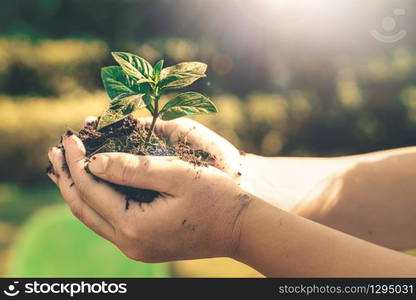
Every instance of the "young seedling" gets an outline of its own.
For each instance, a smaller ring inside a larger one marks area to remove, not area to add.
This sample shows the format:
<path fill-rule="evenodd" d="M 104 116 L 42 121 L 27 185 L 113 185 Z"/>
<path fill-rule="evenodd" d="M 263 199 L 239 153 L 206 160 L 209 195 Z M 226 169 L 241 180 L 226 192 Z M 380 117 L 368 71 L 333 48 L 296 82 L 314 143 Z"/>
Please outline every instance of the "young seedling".
<path fill-rule="evenodd" d="M 206 77 L 205 72 L 208 65 L 198 62 L 184 62 L 163 69 L 164 60 L 161 60 L 153 66 L 143 58 L 129 53 L 121 52 L 112 52 L 112 55 L 119 65 L 106 67 L 101 70 L 101 77 L 106 91 L 111 100 L 100 118 L 97 128 L 99 130 L 124 118 L 139 109 L 146 108 L 150 113 L 153 119 L 145 140 L 147 145 L 153 134 L 158 117 L 164 120 L 172 120 L 184 116 L 198 114 L 204 114 L 217 112 L 217 108 L 208 97 L 196 92 L 189 92 L 181 93 L 171 99 L 161 108 L 159 102 L 161 97 L 165 92 L 183 88 L 191 84 L 200 78 Z"/>
<path fill-rule="evenodd" d="M 190 164 L 201 166 L 207 166 L 214 163 L 216 158 L 210 153 L 202 149 L 195 149 L 183 137 L 173 142 L 162 136 L 156 136 L 152 138 L 157 119 L 170 120 L 184 116 L 217 112 L 216 106 L 205 96 L 195 92 L 188 92 L 180 93 L 170 99 L 161 107 L 159 102 L 162 95 L 166 92 L 186 87 L 205 75 L 207 65 L 199 62 L 185 62 L 163 69 L 163 59 L 152 66 L 143 58 L 132 54 L 121 52 L 111 53 L 120 66 L 113 66 L 102 68 L 101 77 L 108 95 L 111 99 L 98 121 L 85 124 L 84 128 L 76 134 L 85 146 L 86 156 L 90 158 L 97 153 L 108 152 L 114 152 L 129 153 L 139 155 L 174 156 Z M 130 200 L 140 203 L 149 203 L 161 194 L 157 191 L 130 187 L 104 181 L 111 187 L 125 195 L 126 209 L 128 209 Z M 132 111 L 145 108 L 149 111 L 153 118 L 149 129 L 138 125 L 138 121 L 131 116 Z M 51 164 L 47 170 L 54 172 Z M 63 145 L 59 144 L 59 148 L 63 149 Z M 103 181 L 97 177 L 93 177 L 97 180 Z"/>

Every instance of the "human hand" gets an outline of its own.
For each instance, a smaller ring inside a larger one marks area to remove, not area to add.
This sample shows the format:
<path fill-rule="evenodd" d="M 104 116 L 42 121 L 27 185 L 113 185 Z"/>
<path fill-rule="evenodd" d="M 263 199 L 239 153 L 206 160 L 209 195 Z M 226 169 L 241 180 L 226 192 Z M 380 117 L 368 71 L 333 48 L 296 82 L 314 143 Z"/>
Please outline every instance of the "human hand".
<path fill-rule="evenodd" d="M 228 141 L 213 131 L 201 124 L 193 120 L 186 118 L 180 118 L 170 121 L 157 120 L 154 131 L 157 135 L 168 139 L 171 143 L 175 143 L 180 139 L 184 139 L 193 149 L 206 151 L 216 158 L 208 162 L 214 167 L 229 175 L 241 188 L 253 194 L 256 194 L 252 186 L 252 177 L 248 178 L 247 174 L 251 171 L 247 170 L 248 164 L 237 148 Z M 149 127 L 152 122 L 152 117 L 138 118 L 139 124 Z M 91 123 L 97 120 L 93 115 L 86 118 L 85 123 Z"/>
<path fill-rule="evenodd" d="M 192 148 L 206 151 L 216 157 L 212 165 L 224 172 L 234 179 L 238 179 L 241 175 L 242 164 L 239 150 L 228 141 L 203 125 L 193 120 L 185 118 L 180 118 L 170 121 L 158 120 L 155 127 L 155 133 L 166 138 L 173 143 L 177 142 L 180 138 L 184 138 L 190 144 Z M 143 124 L 150 125 L 151 121 L 151 118 L 139 118 L 138 121 Z"/>
<path fill-rule="evenodd" d="M 195 167 L 173 157 L 154 157 L 117 153 L 105 153 L 94 155 L 88 165 L 90 171 L 95 175 L 107 181 L 129 186 L 159 191 L 162 194 L 150 203 L 131 203 L 129 209 L 125 211 L 125 200 L 123 195 L 117 192 L 105 183 L 96 181 L 84 170 L 88 161 L 85 156 L 85 149 L 81 141 L 73 135 L 62 138 L 66 159 L 70 173 L 69 177 L 63 170 L 64 155 L 60 149 L 54 148 L 48 153 L 56 175 L 50 174 L 51 179 L 57 184 L 64 198 L 74 215 L 90 228 L 116 245 L 130 258 L 146 262 L 158 262 L 181 259 L 189 259 L 222 256 L 233 256 L 239 245 L 240 226 L 244 213 L 251 200 L 250 196 L 243 192 L 228 175 L 213 167 Z"/>

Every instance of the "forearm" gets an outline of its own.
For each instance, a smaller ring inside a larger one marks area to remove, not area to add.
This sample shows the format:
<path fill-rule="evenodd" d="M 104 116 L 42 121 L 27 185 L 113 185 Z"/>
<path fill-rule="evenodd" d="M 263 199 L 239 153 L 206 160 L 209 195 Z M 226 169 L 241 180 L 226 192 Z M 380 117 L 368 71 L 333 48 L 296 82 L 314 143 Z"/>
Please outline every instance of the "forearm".
<path fill-rule="evenodd" d="M 284 210 L 302 214 L 301 210 L 305 205 L 311 192 L 334 176 L 340 173 L 347 168 L 348 161 L 332 158 L 298 157 L 265 157 L 252 154 L 246 154 L 242 156 L 243 167 L 242 178 L 243 184 L 254 195 Z"/>
<path fill-rule="evenodd" d="M 416 259 L 410 256 L 372 244 L 297 216 L 290 214 L 268 204 L 254 197 L 243 215 L 240 243 L 235 259 L 249 265 L 265 275 L 273 277 L 313 277 L 324 277 L 387 276 L 416 276 Z"/>
<path fill-rule="evenodd" d="M 248 170 L 248 180 L 254 181 L 254 188 L 250 191 L 255 195 L 282 209 L 379 245 L 396 249 L 408 249 L 416 247 L 416 241 L 414 233 L 416 226 L 416 212 L 414 208 L 416 196 L 416 186 L 413 181 L 416 176 L 416 169 L 409 167 L 416 163 L 416 147 L 403 148 L 344 157 L 334 158 L 269 158 L 252 155 L 247 155 L 244 160 Z"/>
<path fill-rule="evenodd" d="M 414 180 L 416 176 L 416 168 L 410 167 L 416 163 L 416 147 L 411 147 L 376 152 L 342 158 L 349 163 L 347 168 L 329 180 L 315 199 L 309 203 L 309 208 L 302 210 L 303 216 L 323 224 L 386 247 L 402 250 L 416 248 L 415 232 L 416 228 L 416 209 L 415 211 L 416 187 Z"/>

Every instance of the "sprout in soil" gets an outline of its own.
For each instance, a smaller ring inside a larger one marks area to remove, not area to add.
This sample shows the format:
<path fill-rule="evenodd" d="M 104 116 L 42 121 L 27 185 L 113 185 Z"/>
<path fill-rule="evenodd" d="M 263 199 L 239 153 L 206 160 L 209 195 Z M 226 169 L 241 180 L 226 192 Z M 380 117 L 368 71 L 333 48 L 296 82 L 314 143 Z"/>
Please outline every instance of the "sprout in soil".
<path fill-rule="evenodd" d="M 191 164 L 201 166 L 206 166 L 215 162 L 215 156 L 201 149 L 195 149 L 187 142 L 186 137 L 181 137 L 178 141 L 172 142 L 162 136 L 155 136 L 154 131 L 157 119 L 170 120 L 189 115 L 213 113 L 217 111 L 215 105 L 205 96 L 196 92 L 186 92 L 177 94 L 162 106 L 160 102 L 161 97 L 165 92 L 183 88 L 204 77 L 207 65 L 199 62 L 184 62 L 163 69 L 163 60 L 157 62 L 154 66 L 139 56 L 123 52 L 111 53 L 120 66 L 111 66 L 103 68 L 101 72 L 102 80 L 107 93 L 111 100 L 97 122 L 88 123 L 76 134 L 85 145 L 87 159 L 92 158 L 94 154 L 105 152 L 120 152 L 138 155 L 152 155 L 175 156 Z M 159 194 L 159 192 L 150 190 L 123 186 L 102 180 L 96 176 L 92 175 L 97 181 L 103 181 L 126 196 L 126 209 L 128 209 L 130 200 L 140 203 L 153 201 Z M 149 129 L 131 116 L 132 112 L 145 107 L 150 113 L 153 118 Z M 54 172 L 51 165 L 48 172 Z M 87 164 L 85 171 L 89 172 Z M 63 149 L 62 143 L 59 147 Z"/>
<path fill-rule="evenodd" d="M 146 108 L 150 113 L 153 118 L 145 140 L 146 144 L 148 144 L 153 134 L 158 117 L 164 120 L 172 120 L 183 116 L 212 113 L 217 112 L 216 108 L 209 98 L 197 92 L 185 92 L 177 95 L 171 99 L 161 108 L 159 102 L 161 96 L 166 92 L 172 90 L 180 89 L 191 84 L 200 78 L 205 77 L 205 72 L 208 65 L 198 62 L 184 62 L 169 67 L 163 68 L 164 61 L 162 59 L 153 66 L 143 58 L 129 53 L 121 52 L 112 52 L 112 55 L 120 66 L 114 66 L 104 67 L 101 72 L 102 80 L 107 93 L 111 100 L 99 120 L 97 130 L 100 130 L 124 118 L 139 109 Z"/>

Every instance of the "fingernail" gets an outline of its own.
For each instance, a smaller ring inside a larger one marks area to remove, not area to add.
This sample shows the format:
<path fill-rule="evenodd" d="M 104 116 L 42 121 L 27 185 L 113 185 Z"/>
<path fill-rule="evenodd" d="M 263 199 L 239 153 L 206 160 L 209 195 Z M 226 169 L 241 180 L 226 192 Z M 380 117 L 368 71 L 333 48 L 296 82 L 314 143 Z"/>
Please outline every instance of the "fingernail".
<path fill-rule="evenodd" d="M 70 130 L 67 130 L 63 136 L 62 146 L 63 144 L 64 148 L 66 146 L 68 141 L 69 141 L 69 136 L 70 138 L 73 134 L 74 133 Z"/>
<path fill-rule="evenodd" d="M 93 173 L 98 174 L 106 173 L 105 172 L 108 166 L 109 158 L 107 155 L 101 154 L 97 154 L 99 155 L 94 155 L 91 159 L 88 165 L 89 170 Z"/>
<path fill-rule="evenodd" d="M 68 146 L 68 141 L 70 141 L 70 137 L 72 137 L 74 135 L 72 131 L 71 130 L 67 130 L 63 136 L 63 140 L 62 145 L 65 146 L 63 147 Z"/>
<path fill-rule="evenodd" d="M 57 147 L 52 147 L 48 152 L 48 157 L 52 165 L 54 164 L 55 156 L 55 148 Z"/>

